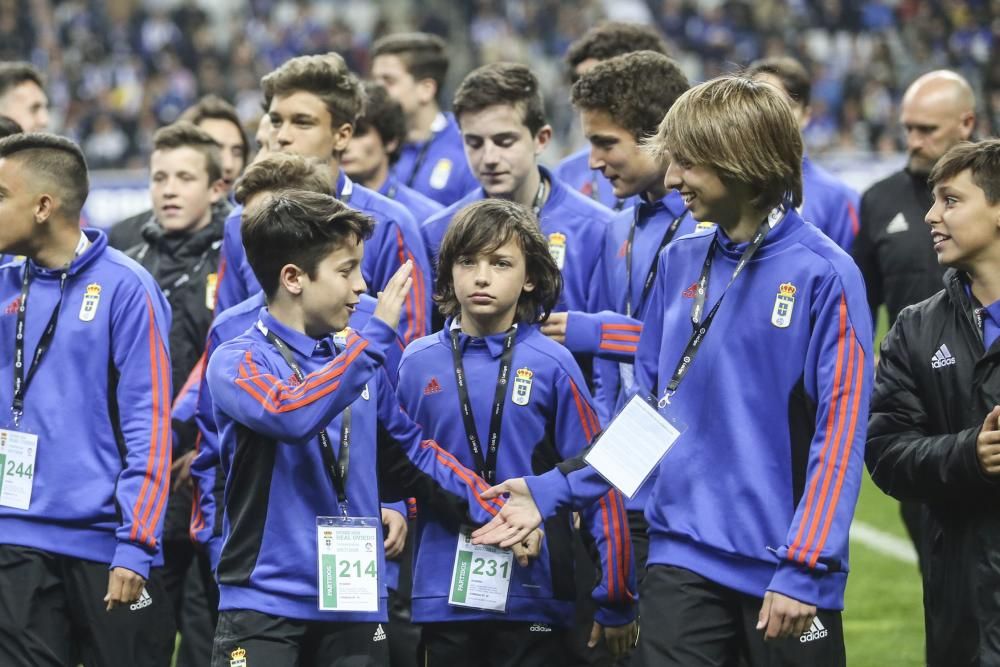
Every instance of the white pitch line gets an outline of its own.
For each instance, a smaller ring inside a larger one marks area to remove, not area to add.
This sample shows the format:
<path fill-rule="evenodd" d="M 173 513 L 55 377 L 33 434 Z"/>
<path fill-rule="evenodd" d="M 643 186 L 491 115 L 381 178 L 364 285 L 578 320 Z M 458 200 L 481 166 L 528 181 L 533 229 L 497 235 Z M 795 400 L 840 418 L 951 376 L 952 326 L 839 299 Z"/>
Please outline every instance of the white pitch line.
<path fill-rule="evenodd" d="M 918 562 L 917 555 L 912 544 L 907 540 L 882 531 L 867 523 L 855 520 L 852 524 L 850 530 L 850 538 L 873 550 L 901 561 L 913 564 Z"/>

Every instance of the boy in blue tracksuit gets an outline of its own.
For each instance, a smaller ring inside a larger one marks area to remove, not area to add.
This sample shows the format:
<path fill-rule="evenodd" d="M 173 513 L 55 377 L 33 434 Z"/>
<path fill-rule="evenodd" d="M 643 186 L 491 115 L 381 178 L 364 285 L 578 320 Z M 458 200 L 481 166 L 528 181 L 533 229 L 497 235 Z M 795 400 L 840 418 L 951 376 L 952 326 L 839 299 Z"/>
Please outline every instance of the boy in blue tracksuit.
<path fill-rule="evenodd" d="M 80 149 L 69 140 L 45 134 L 19 134 L 0 141 L 0 252 L 27 257 L 0 268 L 0 340 L 4 346 L 0 364 L 0 551 L 0 663 L 116 665 L 168 665 L 174 644 L 173 613 L 160 581 L 162 521 L 170 484 L 171 429 L 170 424 L 171 370 L 166 344 L 170 323 L 170 308 L 150 275 L 122 254 L 108 247 L 106 236 L 99 230 L 80 231 L 78 220 L 88 189 L 87 167 Z"/>
<path fill-rule="evenodd" d="M 454 116 L 441 110 L 438 99 L 444 87 L 449 64 L 446 43 L 440 36 L 426 33 L 397 33 L 385 36 L 374 42 L 371 53 L 371 77 L 385 88 L 389 94 L 399 102 L 405 115 L 407 134 L 392 172 L 400 182 L 447 207 L 478 186 L 465 157 L 461 135 Z"/>
<path fill-rule="evenodd" d="M 223 667 L 236 659 L 272 665 L 382 664 L 386 661 L 385 622 L 384 554 L 377 528 L 381 498 L 398 501 L 410 494 L 456 523 L 484 521 L 500 507 L 477 497 L 485 484 L 423 434 L 400 408 L 382 366 L 387 348 L 396 345 L 395 326 L 412 283 L 408 263 L 387 283 L 372 318 L 361 332 L 350 336 L 339 354 L 331 333 L 344 329 L 366 286 L 361 275 L 363 239 L 371 233 L 372 221 L 327 195 L 293 190 L 272 193 L 266 201 L 253 204 L 243 227 L 247 254 L 268 301 L 253 329 L 217 348 L 207 366 L 208 384 L 212 394 L 223 468 L 226 474 L 222 549 L 217 571 L 221 604 L 212 663 Z"/>
<path fill-rule="evenodd" d="M 538 80 L 526 66 L 512 63 L 498 63 L 477 68 L 465 78 L 456 93 L 453 105 L 463 133 L 467 158 L 481 186 L 423 224 L 421 228 L 429 254 L 435 258 L 442 239 L 454 215 L 469 204 L 491 196 L 512 200 L 535 212 L 539 219 L 551 253 L 563 275 L 563 294 L 556 309 L 596 310 L 600 306 L 602 249 L 611 212 L 569 188 L 537 163 L 537 158 L 550 141 L 552 130 L 546 121 Z"/>
<path fill-rule="evenodd" d="M 372 82 L 365 82 L 364 87 L 367 100 L 363 115 L 358 118 L 352 138 L 342 157 L 341 164 L 346 174 L 354 181 L 404 206 L 419 224 L 445 207 L 441 204 L 405 184 L 392 170 L 392 166 L 399 160 L 406 135 L 406 121 L 401 105 L 391 97 L 382 85 Z"/>
<path fill-rule="evenodd" d="M 549 312 L 558 298 L 561 275 L 529 210 L 505 200 L 487 199 L 461 210 L 442 241 L 436 298 L 443 312 L 450 316 L 443 331 L 411 344 L 403 354 L 398 391 L 402 404 L 430 435 L 467 467 L 480 470 L 488 481 L 546 471 L 583 450 L 600 428 L 589 401 L 582 375 L 568 351 L 540 334 L 535 323 Z M 562 663 L 562 636 L 572 622 L 575 599 L 572 553 L 572 520 L 568 511 L 547 522 L 540 557 L 528 567 L 513 567 L 501 616 L 493 610 L 448 605 L 453 573 L 444 564 L 455 559 L 459 534 L 429 510 L 420 510 L 414 573 L 413 619 L 422 624 L 425 664 L 549 665 Z M 600 552 L 600 581 L 593 595 L 601 605 L 595 623 L 609 628 L 609 643 L 623 651 L 633 615 L 633 577 L 629 538 L 621 495 L 612 490 L 582 516 Z"/>
<path fill-rule="evenodd" d="M 372 217 L 377 223 L 361 270 L 374 296 L 404 262 L 409 261 L 415 266 L 414 288 L 408 296 L 401 323 L 401 334 L 406 343 L 427 334 L 429 322 L 430 297 L 428 286 L 430 267 L 416 221 L 401 205 L 352 182 L 340 169 L 340 159 L 353 133 L 353 125 L 364 105 L 364 94 L 360 83 L 337 54 L 330 53 L 320 56 L 307 56 L 291 59 L 261 80 L 271 125 L 270 150 L 293 153 L 328 164 L 335 184 L 332 194 L 346 204 Z M 218 313 L 236 304 L 259 290 L 259 285 L 247 261 L 240 234 L 240 224 L 243 208 L 237 206 L 226 220 L 217 302 Z"/>
<path fill-rule="evenodd" d="M 723 77 L 692 88 L 672 106 L 652 143 L 671 160 L 665 183 L 679 190 L 694 217 L 718 222 L 717 229 L 676 240 L 664 253 L 650 300 L 636 359 L 636 382 L 670 417 L 688 428 L 661 462 L 646 514 L 650 537 L 649 567 L 641 590 L 639 658 L 642 665 L 751 664 L 843 665 L 845 661 L 840 613 L 848 569 L 848 532 L 859 488 L 872 372 L 870 320 L 861 277 L 847 255 L 793 210 L 801 196 L 801 138 L 791 110 L 774 87 L 743 77 Z M 504 512 L 477 537 L 488 542 L 513 540 L 559 508 L 590 500 L 608 488 L 582 460 L 536 478 L 509 481 L 488 493 L 511 491 Z"/>
<path fill-rule="evenodd" d="M 804 220 L 816 226 L 848 253 L 852 250 L 853 241 L 859 230 L 858 210 L 860 201 L 859 194 L 804 155 L 802 164 L 803 200 L 798 210 Z M 805 68 L 796 60 L 786 57 L 774 57 L 756 61 L 749 66 L 746 73 L 754 78 L 774 85 L 786 96 L 801 129 L 805 129 L 810 119 L 811 80 Z"/>

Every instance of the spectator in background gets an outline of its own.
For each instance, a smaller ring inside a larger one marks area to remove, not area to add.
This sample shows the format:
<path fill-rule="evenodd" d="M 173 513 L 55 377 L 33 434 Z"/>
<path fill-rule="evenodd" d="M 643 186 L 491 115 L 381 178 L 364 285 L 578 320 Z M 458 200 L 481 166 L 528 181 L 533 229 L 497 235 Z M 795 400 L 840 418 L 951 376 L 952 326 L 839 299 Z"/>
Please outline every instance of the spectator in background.
<path fill-rule="evenodd" d="M 398 160 L 407 134 L 405 117 L 399 102 L 392 98 L 382 85 L 368 81 L 365 85 L 367 101 L 363 114 L 356 123 L 354 133 L 343 156 L 341 164 L 345 172 L 354 181 L 390 199 L 396 200 L 409 210 L 416 220 L 421 223 L 443 208 L 441 204 L 402 183 L 391 168 Z"/>
<path fill-rule="evenodd" d="M 564 58 L 570 81 L 574 83 L 599 62 L 623 54 L 636 51 L 653 51 L 667 56 L 667 47 L 662 38 L 654 28 L 644 25 L 614 22 L 607 22 L 592 28 L 579 39 L 571 44 Z M 587 146 L 561 161 L 554 171 L 556 176 L 581 193 L 617 211 L 638 203 L 634 195 L 627 200 L 616 197 L 611 184 L 600 170 L 591 167 L 591 148 Z"/>
<path fill-rule="evenodd" d="M 0 62 L 0 115 L 6 116 L 19 124 L 24 132 L 39 132 L 47 129 L 49 123 L 48 100 L 44 88 L 44 81 L 40 72 L 31 64 L 24 62 Z"/>
<path fill-rule="evenodd" d="M 799 210 L 803 218 L 815 225 L 848 253 L 858 230 L 858 194 L 804 155 L 803 160 L 803 202 Z M 804 130 L 811 120 L 811 84 L 808 73 L 800 63 L 791 58 L 781 57 L 759 60 L 751 64 L 747 71 L 747 75 L 775 86 L 786 97 L 799 124 L 800 130 Z"/>
<path fill-rule="evenodd" d="M 229 194 L 235 181 L 244 169 L 249 147 L 246 135 L 235 109 L 226 101 L 215 95 L 207 95 L 181 114 L 181 119 L 190 122 L 211 136 L 220 149 L 222 181 L 225 193 Z M 110 246 L 125 251 L 143 242 L 142 228 L 151 220 L 157 219 L 152 210 L 147 210 L 119 222 L 112 226 L 108 234 Z M 225 216 L 232 207 L 228 197 L 221 197 L 213 205 L 219 215 Z"/>
<path fill-rule="evenodd" d="M 873 185 L 862 196 L 860 211 L 860 229 L 852 253 L 865 280 L 869 305 L 874 318 L 883 304 L 887 307 L 890 324 L 894 323 L 903 308 L 921 301 L 938 292 L 942 288 L 943 269 L 938 262 L 924 219 L 934 200 L 926 179 L 938 160 L 954 145 L 969 138 L 975 125 L 975 102 L 972 90 L 965 78 L 951 71 L 939 70 L 924 75 L 913 82 L 904 95 L 900 120 L 906 131 L 908 159 L 906 167 Z M 903 520 L 924 567 L 926 555 L 921 528 L 923 507 L 917 502 L 904 500 L 901 505 Z"/>
<path fill-rule="evenodd" d="M 439 37 L 425 33 L 391 34 L 373 44 L 371 74 L 400 104 L 406 117 L 407 137 L 394 170 L 402 183 L 447 206 L 477 187 L 477 183 L 465 158 L 460 132 L 454 116 L 441 110 L 439 100 L 449 64 L 446 43 Z"/>

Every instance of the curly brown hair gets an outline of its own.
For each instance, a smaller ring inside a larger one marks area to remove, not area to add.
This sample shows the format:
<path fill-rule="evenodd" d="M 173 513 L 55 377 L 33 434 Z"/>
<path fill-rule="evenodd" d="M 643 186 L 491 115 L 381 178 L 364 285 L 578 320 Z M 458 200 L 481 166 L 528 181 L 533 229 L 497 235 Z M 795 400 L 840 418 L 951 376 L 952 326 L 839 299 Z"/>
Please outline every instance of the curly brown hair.
<path fill-rule="evenodd" d="M 664 116 L 674 103 L 689 87 L 688 80 L 673 60 L 662 54 L 651 51 L 636 51 L 611 58 L 596 65 L 574 84 L 571 91 L 572 102 L 577 109 L 604 111 L 638 140 L 655 133 Z"/>
<path fill-rule="evenodd" d="M 523 291 L 517 305 L 515 321 L 529 323 L 544 321 L 558 302 L 563 286 L 562 275 L 549 250 L 547 241 L 541 231 L 538 220 L 530 210 L 515 202 L 494 198 L 488 198 L 469 205 L 459 211 L 452 220 L 440 246 L 437 269 L 437 281 L 433 299 L 444 316 L 457 316 L 461 310 L 454 288 L 452 268 L 460 257 L 492 252 L 512 239 L 516 240 L 525 257 L 527 278 L 535 285 L 532 291 Z"/>
<path fill-rule="evenodd" d="M 668 48 L 658 31 L 651 26 L 633 23 L 615 22 L 604 22 L 590 29 L 582 36 L 570 45 L 564 59 L 571 83 L 577 80 L 576 68 L 579 64 L 590 59 L 601 61 L 617 56 L 636 51 L 652 51 L 668 56 Z"/>

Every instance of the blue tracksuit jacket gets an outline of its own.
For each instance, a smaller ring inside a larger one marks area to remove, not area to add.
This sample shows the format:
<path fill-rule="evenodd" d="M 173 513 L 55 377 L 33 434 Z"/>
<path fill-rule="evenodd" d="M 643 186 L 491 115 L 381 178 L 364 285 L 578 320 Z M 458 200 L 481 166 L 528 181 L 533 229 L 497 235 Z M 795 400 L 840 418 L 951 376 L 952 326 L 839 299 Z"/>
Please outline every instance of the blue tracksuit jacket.
<path fill-rule="evenodd" d="M 394 174 L 391 173 L 378 191 L 380 195 L 397 202 L 407 209 L 419 226 L 426 220 L 444 208 L 442 204 L 403 184 Z"/>
<path fill-rule="evenodd" d="M 38 435 L 33 490 L 28 511 L 0 506 L 0 543 L 33 547 L 49 552 L 124 567 L 147 578 L 150 566 L 162 564 L 160 540 L 170 481 L 171 435 L 171 369 L 166 342 L 170 325 L 170 308 L 151 276 L 136 263 L 108 245 L 103 231 L 86 229 L 91 244 L 71 263 L 54 338 L 26 392 L 21 430 Z M 15 327 L 24 271 L 30 267 L 32 277 L 26 310 L 25 358 L 28 365 L 58 300 L 61 270 L 43 269 L 27 260 L 0 267 L 0 377 L 0 407 L 9 417 L 13 391 Z"/>
<path fill-rule="evenodd" d="M 512 382 L 508 383 L 495 476 L 498 481 L 548 471 L 561 461 L 582 452 L 600 428 L 590 403 L 580 370 L 567 350 L 541 334 L 537 326 L 519 324 L 512 360 Z M 515 620 L 567 625 L 572 622 L 576 597 L 572 561 L 572 521 L 568 511 L 546 521 L 542 553 L 527 569 L 514 563 L 506 614 L 498 617 L 496 613 L 447 605 L 458 532 L 421 506 L 414 562 L 413 617 L 417 623 L 437 622 Z M 397 390 L 403 407 L 423 429 L 467 468 L 477 468 L 466 435 L 455 378 L 450 336 L 451 320 L 442 331 L 409 345 L 403 356 Z M 635 583 L 629 533 L 621 495 L 613 489 L 584 511 L 582 519 L 600 555 L 600 580 L 592 595 L 599 605 L 596 620 L 607 626 L 620 626 L 632 620 Z M 506 333 L 476 339 L 461 333 L 463 361 L 474 416 L 480 438 L 486 442 Z M 527 404 L 514 403 L 514 394 L 528 381 Z"/>
<path fill-rule="evenodd" d="M 460 130 L 453 114 L 441 112 L 431 126 L 432 136 L 427 142 L 415 143 L 404 143 L 398 160 L 391 170 L 401 183 L 446 206 L 448 206 L 479 186 L 468 165 Z"/>
<path fill-rule="evenodd" d="M 803 161 L 803 203 L 799 210 L 802 218 L 815 225 L 843 249 L 850 253 L 854 238 L 859 230 L 859 218 L 858 214 L 860 199 L 858 194 L 831 174 L 805 157 Z"/>
<path fill-rule="evenodd" d="M 662 461 L 645 515 L 650 525 L 650 563 L 687 568 L 727 588 L 761 598 L 768 589 L 825 609 L 841 609 L 848 568 L 848 533 L 860 485 L 872 374 L 872 331 L 862 278 L 848 255 L 792 210 L 771 230 L 765 242 L 726 297 L 683 382 L 672 399 L 671 414 L 688 428 Z M 672 243 L 661 258 L 661 268 L 647 310 L 636 360 L 637 385 L 661 396 L 691 335 L 689 286 L 697 281 L 714 234 L 718 240 L 706 302 L 707 313 L 727 284 L 745 245 L 732 243 L 720 229 L 689 236 Z M 606 483 L 580 461 L 528 481 L 544 517 L 570 504 L 590 501 L 607 490 Z M 777 295 L 792 293 L 794 300 L 788 325 L 776 326 Z"/>
<path fill-rule="evenodd" d="M 411 495 L 431 511 L 439 512 L 455 522 L 481 523 L 491 518 L 503 504 L 479 498 L 486 484 L 435 443 L 424 438 L 419 428 L 403 412 L 382 366 L 388 349 L 397 345 L 395 332 L 374 317 L 359 334 L 350 335 L 345 350 L 337 355 L 332 337 L 316 340 L 281 324 L 262 308 L 259 324 L 284 340 L 307 376 L 301 384 L 258 326 L 217 348 L 209 361 L 207 374 L 214 405 L 223 468 L 226 474 L 222 549 L 217 571 L 220 590 L 220 610 L 249 609 L 285 618 L 342 622 L 387 621 L 383 587 L 379 612 L 320 612 L 317 607 L 317 555 L 315 543 L 315 517 L 338 515 L 337 497 L 323 462 L 316 434 L 326 428 L 334 444 L 338 442 L 344 408 L 352 406 L 352 437 L 350 467 L 346 488 L 352 516 L 379 516 L 381 498 L 397 502 Z M 382 540 L 378 540 L 379 568 L 385 568 Z"/>

